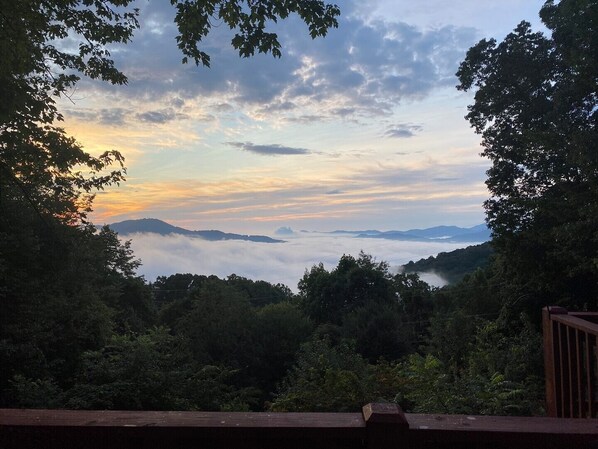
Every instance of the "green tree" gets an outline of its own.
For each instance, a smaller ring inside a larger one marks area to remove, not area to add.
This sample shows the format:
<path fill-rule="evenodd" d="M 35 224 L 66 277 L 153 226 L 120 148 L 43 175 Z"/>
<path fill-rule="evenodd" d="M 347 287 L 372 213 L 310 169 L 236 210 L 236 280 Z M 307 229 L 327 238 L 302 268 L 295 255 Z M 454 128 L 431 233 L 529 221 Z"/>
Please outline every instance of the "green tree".
<path fill-rule="evenodd" d="M 169 302 L 160 312 L 160 323 L 173 329 L 174 333 L 182 339 L 189 351 L 190 357 L 200 366 L 225 366 L 235 370 L 231 380 L 240 388 L 255 387 L 253 398 L 263 401 L 270 400 L 278 384 L 295 361 L 296 354 L 300 347 L 312 334 L 314 325 L 295 303 L 286 301 L 262 305 L 266 298 L 273 299 L 272 294 L 281 291 L 279 287 L 263 282 L 254 282 L 236 277 L 223 280 L 213 276 L 203 277 L 190 290 L 182 289 L 185 296 Z M 161 286 L 188 286 L 192 275 L 175 275 L 159 279 Z M 249 296 L 257 292 L 268 292 L 270 296 Z M 170 290 L 160 290 L 164 294 Z M 250 301 L 259 299 L 256 304 Z"/>
<path fill-rule="evenodd" d="M 83 352 L 100 348 L 109 340 L 114 328 L 115 310 L 109 305 L 118 303 L 127 282 L 134 282 L 130 272 L 136 264 L 128 248 L 112 245 L 119 240 L 109 229 L 98 233 L 92 226 L 74 227 L 50 222 L 47 227 L 35 221 L 25 224 L 15 235 L 30 234 L 29 241 L 36 244 L 23 254 L 11 254 L 10 242 L 0 241 L 0 249 L 9 251 L 1 253 L 12 263 L 1 273 L 2 287 L 0 294 L 2 309 L 0 316 L 0 363 L 3 368 L 0 372 L 0 391 L 5 391 L 12 380 L 19 378 L 55 384 L 62 388 L 69 388 L 81 362 L 80 357 Z M 11 395 L 0 394 L 0 400 L 10 400 Z"/>
<path fill-rule="evenodd" d="M 158 276 L 155 282 L 151 284 L 153 295 L 157 306 L 166 310 L 176 302 L 180 302 L 188 298 L 190 293 L 200 288 L 209 278 L 203 275 L 196 275 L 188 273 L 178 273 L 168 276 Z"/>
<path fill-rule="evenodd" d="M 1 359 L 0 389 L 5 390 L 12 379 L 30 379 L 39 386 L 56 383 L 62 388 L 69 387 L 83 351 L 99 348 L 107 341 L 112 330 L 111 312 L 106 303 L 119 294 L 121 279 L 131 277 L 136 266 L 129 249 L 107 230 L 98 231 L 86 222 L 94 191 L 123 180 L 122 158 L 118 153 L 109 151 L 97 157 L 88 154 L 55 123 L 63 119 L 55 106 L 55 97 L 68 95 L 78 79 L 77 73 L 118 84 L 124 83 L 125 77 L 115 69 L 104 48 L 108 43 L 127 42 L 137 24 L 134 11 L 117 13 L 111 7 L 130 3 L 46 1 L 0 2 L 0 96 L 0 253 Z M 60 41 L 78 37 L 81 44 L 75 52 L 66 51 Z M 110 171 L 111 164 L 116 164 L 118 169 Z"/>
<path fill-rule="evenodd" d="M 294 296 L 291 290 L 286 286 L 280 283 L 275 285 L 265 281 L 258 280 L 256 281 L 232 274 L 226 278 L 226 283 L 239 291 L 246 293 L 252 305 L 259 307 L 267 305 L 291 300 Z"/>
<path fill-rule="evenodd" d="M 193 359 L 199 364 L 225 364 L 234 368 L 246 368 L 252 360 L 254 349 L 252 338 L 255 321 L 255 313 L 245 295 L 228 286 L 221 281 L 211 281 L 191 295 L 189 310 L 177 319 L 173 326 L 173 331 L 184 338 L 188 343 Z"/>
<path fill-rule="evenodd" d="M 395 303 L 381 304 L 373 301 L 351 311 L 344 316 L 342 326 L 339 331 L 345 340 L 354 340 L 357 352 L 374 364 L 380 358 L 390 361 L 395 360 L 417 349 L 417 338 L 414 334 L 411 326 L 403 324 L 404 318 L 401 313 L 399 304 Z"/>
<path fill-rule="evenodd" d="M 428 284 L 420 280 L 417 274 L 402 274 L 392 275 L 386 262 L 376 262 L 373 257 L 362 252 L 357 258 L 347 255 L 343 255 L 334 269 L 328 272 L 320 263 L 307 272 L 299 283 L 299 302 L 302 308 L 310 318 L 320 325 L 316 330 L 316 335 L 327 336 L 332 340 L 353 340 L 359 354 L 373 363 L 382 357 L 390 362 L 418 349 L 419 345 L 423 343 L 432 309 L 431 290 Z"/>
<path fill-rule="evenodd" d="M 406 381 L 397 397 L 398 402 L 404 405 L 408 404 L 407 410 L 416 412 L 437 413 L 467 413 L 471 412 L 463 403 L 464 390 L 446 370 L 442 362 L 430 354 L 423 356 L 419 354 L 412 354 L 407 359 L 404 366 L 403 375 Z"/>
<path fill-rule="evenodd" d="M 501 275 L 497 271 L 494 263 L 489 266 L 467 275 L 455 285 L 443 287 L 433 293 L 433 308 L 426 338 L 427 339 L 426 352 L 432 354 L 442 362 L 450 372 L 457 373 L 465 368 L 467 357 L 472 348 L 479 327 L 498 318 L 501 310 L 503 298 L 509 294 L 509 290 L 505 290 L 505 284 Z"/>
<path fill-rule="evenodd" d="M 256 323 L 254 330 L 255 359 L 252 364 L 252 375 L 255 379 L 255 383 L 263 390 L 266 399 L 270 399 L 276 388 L 296 360 L 296 355 L 302 344 L 308 340 L 313 331 L 313 324 L 294 303 L 286 302 L 281 302 L 274 304 L 270 304 L 259 309 L 256 315 Z"/>
<path fill-rule="evenodd" d="M 527 310 L 538 320 L 541 306 L 549 302 L 574 307 L 596 307 L 598 295 L 598 153 L 595 148 L 598 136 L 598 4 L 595 0 L 548 0 L 539 13 L 551 35 L 532 31 L 529 23 L 523 22 L 501 42 L 483 40 L 470 49 L 458 72 L 461 90 L 475 90 L 475 101 L 469 108 L 468 119 L 476 131 L 482 135 L 483 155 L 492 162 L 486 182 L 492 196 L 485 204 L 488 223 L 492 229 L 499 262 L 508 280 L 519 288 L 509 300 L 508 308 L 517 316 L 518 311 Z"/>
<path fill-rule="evenodd" d="M 300 299 L 302 307 L 310 318 L 317 323 L 327 323 L 340 324 L 344 314 L 364 305 L 369 302 L 389 303 L 396 298 L 393 292 L 389 268 L 387 262 L 376 262 L 372 256 L 361 253 L 358 258 L 348 255 L 343 255 L 336 268 L 329 272 L 321 264 L 313 266 L 309 272 L 307 271 L 299 283 Z"/>
<path fill-rule="evenodd" d="M 114 310 L 113 320 L 115 324 L 115 331 L 120 334 L 131 332 L 136 333 L 143 333 L 157 323 L 157 315 L 155 303 L 151 295 L 151 291 L 148 285 L 145 283 L 143 278 L 135 277 L 125 277 L 119 284 L 119 295 L 107 304 Z"/>
<path fill-rule="evenodd" d="M 304 412 L 309 411 L 336 412 L 359 411 L 363 405 L 375 399 L 370 367 L 365 359 L 355 352 L 346 342 L 333 346 L 327 338 L 306 343 L 302 348 L 296 363 L 282 383 L 278 394 L 271 407 L 273 411 L 295 411 Z"/>
<path fill-rule="evenodd" d="M 421 280 L 417 274 L 413 273 L 406 274 L 400 273 L 393 276 L 393 286 L 398 302 L 403 327 L 409 336 L 410 342 L 410 347 L 414 350 L 422 343 L 426 335 L 433 306 L 432 296 L 433 290 L 427 283 Z"/>
<path fill-rule="evenodd" d="M 187 408 L 181 394 L 184 388 L 184 383 L 190 371 L 189 359 L 186 355 L 181 340 L 171 336 L 165 328 L 153 330 L 137 337 L 132 335 L 113 336 L 109 342 L 99 350 L 86 352 L 83 356 L 83 363 L 76 384 L 66 392 L 66 405 L 70 408 L 129 409 L 133 410 L 152 409 L 172 409 Z"/>

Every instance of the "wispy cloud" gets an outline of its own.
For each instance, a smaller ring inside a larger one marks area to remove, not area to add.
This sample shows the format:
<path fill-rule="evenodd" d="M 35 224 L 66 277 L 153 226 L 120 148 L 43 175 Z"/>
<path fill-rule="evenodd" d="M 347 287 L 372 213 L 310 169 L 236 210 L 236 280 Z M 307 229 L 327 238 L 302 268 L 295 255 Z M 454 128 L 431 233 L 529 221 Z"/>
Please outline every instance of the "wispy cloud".
<path fill-rule="evenodd" d="M 94 123 L 102 125 L 123 127 L 126 123 L 126 117 L 131 113 L 127 109 L 119 107 L 90 109 L 91 108 L 75 108 L 71 107 L 64 110 L 64 113 L 68 116 L 78 120 L 84 121 L 90 123 Z"/>
<path fill-rule="evenodd" d="M 194 228 L 215 226 L 226 224 L 226 230 L 234 232 L 248 232 L 240 228 L 240 223 L 252 227 L 248 231 L 255 232 L 264 228 L 258 223 L 272 223 L 281 225 L 291 225 L 296 228 L 307 226 L 309 222 L 329 223 L 330 227 L 338 227 L 332 221 L 357 222 L 370 226 L 377 222 L 379 227 L 390 228 L 402 223 L 416 226 L 426 222 L 429 216 L 442 214 L 450 206 L 470 204 L 477 206 L 461 216 L 455 212 L 442 217 L 455 221 L 482 221 L 482 203 L 488 195 L 483 180 L 483 168 L 465 164 L 441 165 L 433 163 L 428 165 L 409 167 L 393 164 L 376 168 L 369 167 L 355 168 L 329 173 L 324 183 L 316 172 L 312 177 L 284 177 L 272 175 L 264 176 L 258 171 L 246 171 L 242 177 L 217 181 L 204 181 L 192 179 L 165 182 L 132 180 L 118 189 L 110 189 L 96 200 L 96 221 L 106 222 L 115 221 L 125 216 L 138 218 L 149 216 L 170 220 L 195 220 Z M 414 210 L 411 216 L 395 215 L 394 210 Z"/>
<path fill-rule="evenodd" d="M 424 129 L 421 125 L 406 123 L 400 123 L 388 127 L 385 133 L 385 137 L 400 138 L 409 138 L 415 136 L 417 133 L 422 131 Z"/>
<path fill-rule="evenodd" d="M 302 148 L 297 148 L 289 147 L 279 144 L 261 145 L 248 142 L 227 142 L 228 146 L 263 155 L 295 155 L 310 154 L 309 150 Z"/>
<path fill-rule="evenodd" d="M 151 110 L 135 114 L 136 118 L 144 122 L 163 124 L 164 123 L 175 120 L 179 120 L 188 118 L 187 114 L 176 113 L 171 107 L 166 109 L 156 110 Z"/>
<path fill-rule="evenodd" d="M 125 117 L 127 113 L 126 109 L 120 108 L 114 108 L 110 109 L 101 109 L 99 115 L 99 121 L 101 124 L 108 125 L 121 126 L 125 124 Z"/>

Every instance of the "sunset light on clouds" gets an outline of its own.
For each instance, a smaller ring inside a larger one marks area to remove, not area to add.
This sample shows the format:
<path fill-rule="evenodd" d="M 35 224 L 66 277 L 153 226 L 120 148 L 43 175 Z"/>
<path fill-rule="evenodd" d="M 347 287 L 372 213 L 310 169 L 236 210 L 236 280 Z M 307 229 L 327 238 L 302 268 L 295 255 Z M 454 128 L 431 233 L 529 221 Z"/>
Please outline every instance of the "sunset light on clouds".
<path fill-rule="evenodd" d="M 473 97 L 456 90 L 455 72 L 467 49 L 483 37 L 503 38 L 523 18 L 538 27 L 537 13 L 543 1 L 509 0 L 498 2 L 428 0 L 423 2 L 389 1 L 338 2 L 342 12 L 338 27 L 325 38 L 312 41 L 300 19 L 290 18 L 272 27 L 280 36 L 284 54 L 280 60 L 265 54 L 242 60 L 230 46 L 231 32 L 225 27 L 215 27 L 203 47 L 212 57 L 211 69 L 183 64 L 174 37 L 173 8 L 166 2 L 139 0 L 141 27 L 130 44 L 110 50 L 118 66 L 129 78 L 128 86 L 113 86 L 83 79 L 69 99 L 60 100 L 65 128 L 95 155 L 106 149 L 119 149 L 126 158 L 127 182 L 97 195 L 92 220 L 98 224 L 152 216 L 189 229 L 220 229 L 228 232 L 271 233 L 280 226 L 320 230 L 374 228 L 384 230 L 450 224 L 472 226 L 484 220 L 482 204 L 487 197 L 484 179 L 489 163 L 480 157 L 479 140 L 463 118 Z"/>

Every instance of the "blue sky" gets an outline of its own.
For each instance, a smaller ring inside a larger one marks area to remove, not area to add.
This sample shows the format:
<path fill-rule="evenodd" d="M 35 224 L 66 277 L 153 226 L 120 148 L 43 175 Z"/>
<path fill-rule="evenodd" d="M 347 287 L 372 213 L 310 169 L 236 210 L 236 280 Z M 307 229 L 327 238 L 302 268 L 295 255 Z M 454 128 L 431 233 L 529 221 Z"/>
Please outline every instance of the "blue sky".
<path fill-rule="evenodd" d="M 447 224 L 471 226 L 484 221 L 482 203 L 488 196 L 484 183 L 488 162 L 480 157 L 479 138 L 463 119 L 473 95 L 456 91 L 455 72 L 467 49 L 483 37 L 503 38 L 521 19 L 531 21 L 539 29 L 537 14 L 543 2 L 535 0 L 476 1 L 472 0 L 428 1 L 376 0 L 338 3 L 342 12 L 339 27 L 323 39 L 310 40 L 305 25 L 294 17 L 276 25 L 284 49 L 281 60 L 264 55 L 242 60 L 230 47 L 231 31 L 218 25 L 203 47 L 212 57 L 211 69 L 183 64 L 175 42 L 174 11 L 168 2 L 139 0 L 141 26 L 130 45 L 111 48 L 113 58 L 129 78 L 128 86 L 112 86 L 83 79 L 69 101 L 60 101 L 66 127 L 92 154 L 115 148 L 124 154 L 128 171 L 127 182 L 97 195 L 92 219 L 98 224 L 145 217 L 159 218 L 190 229 L 219 229 L 230 232 L 271 234 L 284 225 L 296 229 L 402 229 Z"/>

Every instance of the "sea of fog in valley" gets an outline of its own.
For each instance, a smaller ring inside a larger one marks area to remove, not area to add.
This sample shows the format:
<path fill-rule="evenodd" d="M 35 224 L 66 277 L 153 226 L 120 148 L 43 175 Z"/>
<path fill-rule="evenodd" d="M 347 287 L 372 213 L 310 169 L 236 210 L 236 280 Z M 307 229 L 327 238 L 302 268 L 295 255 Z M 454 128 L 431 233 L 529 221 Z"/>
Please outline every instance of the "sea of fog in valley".
<path fill-rule="evenodd" d="M 126 239 L 131 240 L 131 245 L 136 257 L 143 262 L 137 273 L 144 276 L 149 281 L 154 281 L 157 276 L 185 273 L 215 275 L 222 278 L 234 274 L 251 279 L 285 284 L 296 292 L 297 284 L 306 270 L 321 262 L 328 269 L 334 268 L 343 254 L 358 256 L 360 251 L 374 256 L 376 260 L 389 262 L 392 271 L 398 271 L 403 264 L 443 252 L 450 251 L 468 246 L 475 243 L 451 243 L 440 240 L 432 242 L 403 241 L 367 238 L 358 238 L 352 235 L 340 235 L 320 233 L 300 233 L 290 236 L 284 236 L 285 243 L 260 243 L 235 240 L 211 241 L 180 235 L 163 235 L 149 233 L 126 235 Z M 439 286 L 446 284 L 443 279 L 432 273 L 423 273 L 420 277 L 432 285 Z"/>

